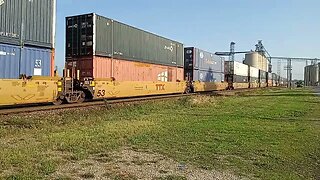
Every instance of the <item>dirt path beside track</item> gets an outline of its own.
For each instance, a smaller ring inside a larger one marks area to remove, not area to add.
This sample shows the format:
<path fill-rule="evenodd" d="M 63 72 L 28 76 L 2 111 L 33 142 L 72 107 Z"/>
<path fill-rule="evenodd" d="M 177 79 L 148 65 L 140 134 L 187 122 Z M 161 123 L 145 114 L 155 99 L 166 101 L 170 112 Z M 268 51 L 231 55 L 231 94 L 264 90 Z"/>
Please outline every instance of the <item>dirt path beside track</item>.
<path fill-rule="evenodd" d="M 227 172 L 220 172 L 212 170 L 199 169 L 193 166 L 182 163 L 182 164 L 159 154 L 151 153 L 152 152 L 137 151 L 129 148 L 125 148 L 116 153 L 107 154 L 102 153 L 85 160 L 75 162 L 71 162 L 59 168 L 57 172 L 52 175 L 52 178 L 57 177 L 63 179 L 103 179 L 107 180 L 116 179 L 135 179 L 158 180 L 166 179 L 189 180 L 199 180 L 203 179 L 212 180 L 236 180 L 241 178 Z"/>

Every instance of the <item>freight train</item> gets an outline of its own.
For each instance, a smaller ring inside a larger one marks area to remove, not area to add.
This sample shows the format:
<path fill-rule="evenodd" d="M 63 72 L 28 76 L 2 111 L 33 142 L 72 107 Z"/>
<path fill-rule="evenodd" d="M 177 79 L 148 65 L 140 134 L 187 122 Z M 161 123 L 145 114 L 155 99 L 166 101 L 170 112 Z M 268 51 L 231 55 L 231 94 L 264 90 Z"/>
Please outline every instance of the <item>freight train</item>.
<path fill-rule="evenodd" d="M 119 98 L 141 96 L 186 93 L 237 89 L 254 88 L 271 87 L 286 86 L 286 80 L 273 73 L 265 73 L 273 79 L 266 79 L 265 76 L 251 77 L 249 74 L 245 76 L 238 75 L 238 73 L 231 74 L 225 73 L 226 81 L 208 82 L 187 80 L 174 82 L 150 81 L 117 81 L 113 79 L 89 79 L 79 80 L 80 71 L 66 70 L 64 78 L 54 77 L 43 77 L 37 76 L 21 79 L 0 79 L 0 106 L 6 106 L 22 104 L 47 103 L 60 104 L 64 102 L 69 103 L 81 103 L 86 100 Z M 237 63 L 226 61 L 226 65 Z M 75 74 L 71 75 L 71 72 L 76 72 Z"/>
<path fill-rule="evenodd" d="M 51 103 L 55 104 L 68 103 L 81 103 L 87 100 L 131 97 L 170 94 L 199 92 L 246 88 L 253 88 L 277 86 L 284 86 L 285 82 L 278 75 L 266 72 L 235 61 L 225 61 L 220 57 L 208 52 L 192 47 L 184 48 L 183 44 L 102 16 L 92 13 L 66 18 L 66 50 L 65 69 L 62 77 L 38 76 L 48 71 L 43 69 L 42 60 L 35 58 L 26 66 L 29 70 L 23 71 L 18 67 L 22 79 L 0 79 L 0 106 L 36 103 Z M 7 55 L 13 55 L 13 52 L 8 52 L 4 48 L 3 52 Z M 6 60 L 6 58 L 0 58 L 0 62 Z M 1 71 L 6 70 L 1 66 Z M 51 66 L 47 74 L 50 74 Z M 22 61 L 21 57 L 18 61 Z"/>

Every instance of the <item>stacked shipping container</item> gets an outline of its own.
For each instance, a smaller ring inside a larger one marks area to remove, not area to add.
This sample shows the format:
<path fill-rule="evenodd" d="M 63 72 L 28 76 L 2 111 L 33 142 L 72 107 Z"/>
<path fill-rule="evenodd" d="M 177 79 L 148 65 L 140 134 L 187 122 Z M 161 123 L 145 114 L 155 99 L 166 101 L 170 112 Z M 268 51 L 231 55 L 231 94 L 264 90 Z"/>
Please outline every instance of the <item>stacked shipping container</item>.
<path fill-rule="evenodd" d="M 80 71 L 80 78 L 84 79 L 88 78 L 92 79 L 101 78 L 113 78 L 120 81 L 159 81 L 173 82 L 183 80 L 183 44 L 136 28 L 95 14 L 85 14 L 66 18 L 66 68 L 74 68 Z"/>
<path fill-rule="evenodd" d="M 225 77 L 227 82 L 240 83 L 248 83 L 249 81 L 249 66 L 241 63 L 240 62 L 232 61 L 226 61 L 225 64 Z"/>
<path fill-rule="evenodd" d="M 80 77 L 87 77 L 87 78 L 91 77 L 95 79 L 104 79 L 111 78 L 118 81 L 155 81 L 170 82 L 183 81 L 183 68 L 153 64 L 134 61 L 114 59 L 106 57 L 96 56 L 91 57 L 84 57 L 80 58 L 67 59 L 67 67 L 75 67 L 80 70 Z"/>
<path fill-rule="evenodd" d="M 211 53 L 192 47 L 187 47 L 189 48 L 185 48 L 184 54 L 185 60 L 184 71 L 186 80 L 192 81 L 209 82 L 223 82 L 224 80 L 224 62 L 222 58 Z"/>
<path fill-rule="evenodd" d="M 50 49 L 38 48 L 27 47 L 21 48 L 19 46 L 0 44 L 0 65 L 1 69 L 0 73 L 0 77 L 6 79 L 11 79 L 18 78 L 22 74 L 30 76 L 50 76 L 51 72 L 50 72 L 52 64 L 51 63 L 52 53 Z"/>
<path fill-rule="evenodd" d="M 0 78 L 8 78 L 13 79 L 18 78 L 22 74 L 29 76 L 39 75 L 44 76 L 53 75 L 54 62 L 55 30 L 55 22 L 56 16 L 55 12 L 56 8 L 56 0 L 34 0 L 30 1 L 12 0 L 5 0 L 0 5 Z"/>

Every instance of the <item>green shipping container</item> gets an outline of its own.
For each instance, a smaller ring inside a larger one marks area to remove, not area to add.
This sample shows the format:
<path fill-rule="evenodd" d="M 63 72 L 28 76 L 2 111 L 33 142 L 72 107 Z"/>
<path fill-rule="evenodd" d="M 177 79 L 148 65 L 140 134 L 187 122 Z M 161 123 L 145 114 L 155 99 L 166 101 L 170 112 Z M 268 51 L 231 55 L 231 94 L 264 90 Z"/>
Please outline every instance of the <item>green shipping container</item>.
<path fill-rule="evenodd" d="M 68 17 L 66 19 L 66 57 L 71 58 L 87 56 L 101 56 L 119 59 L 136 61 L 172 66 L 183 67 L 184 63 L 183 52 L 184 54 L 184 49 L 183 44 L 145 31 L 122 23 L 114 20 L 97 15 L 92 13 L 83 15 Z"/>
<path fill-rule="evenodd" d="M 56 0 L 0 0 L 0 43 L 22 46 L 31 46 L 41 48 L 55 48 L 56 12 Z"/>

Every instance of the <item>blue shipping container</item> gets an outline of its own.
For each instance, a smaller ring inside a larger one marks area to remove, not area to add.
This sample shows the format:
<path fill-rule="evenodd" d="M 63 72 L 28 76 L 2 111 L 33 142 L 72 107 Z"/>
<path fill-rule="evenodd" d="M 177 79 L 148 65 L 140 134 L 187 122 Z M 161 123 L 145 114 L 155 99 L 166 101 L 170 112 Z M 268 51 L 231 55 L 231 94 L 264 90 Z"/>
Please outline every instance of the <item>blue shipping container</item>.
<path fill-rule="evenodd" d="M 224 73 L 218 72 L 207 71 L 201 70 L 194 70 L 193 75 L 193 81 L 210 82 L 223 82 L 224 80 Z"/>
<path fill-rule="evenodd" d="M 187 47 L 189 48 L 185 48 L 185 68 L 189 69 L 194 68 L 192 69 L 197 69 L 201 70 L 217 72 L 224 72 L 224 60 L 220 57 L 216 55 L 213 53 L 207 52 L 197 48 L 191 47 Z"/>
<path fill-rule="evenodd" d="M 24 47 L 2 44 L 0 44 L 0 79 L 16 79 L 20 77 L 20 75 L 24 74 L 28 76 L 50 76 L 51 68 L 51 61 L 52 51 L 49 49 L 38 48 L 28 47 Z"/>

